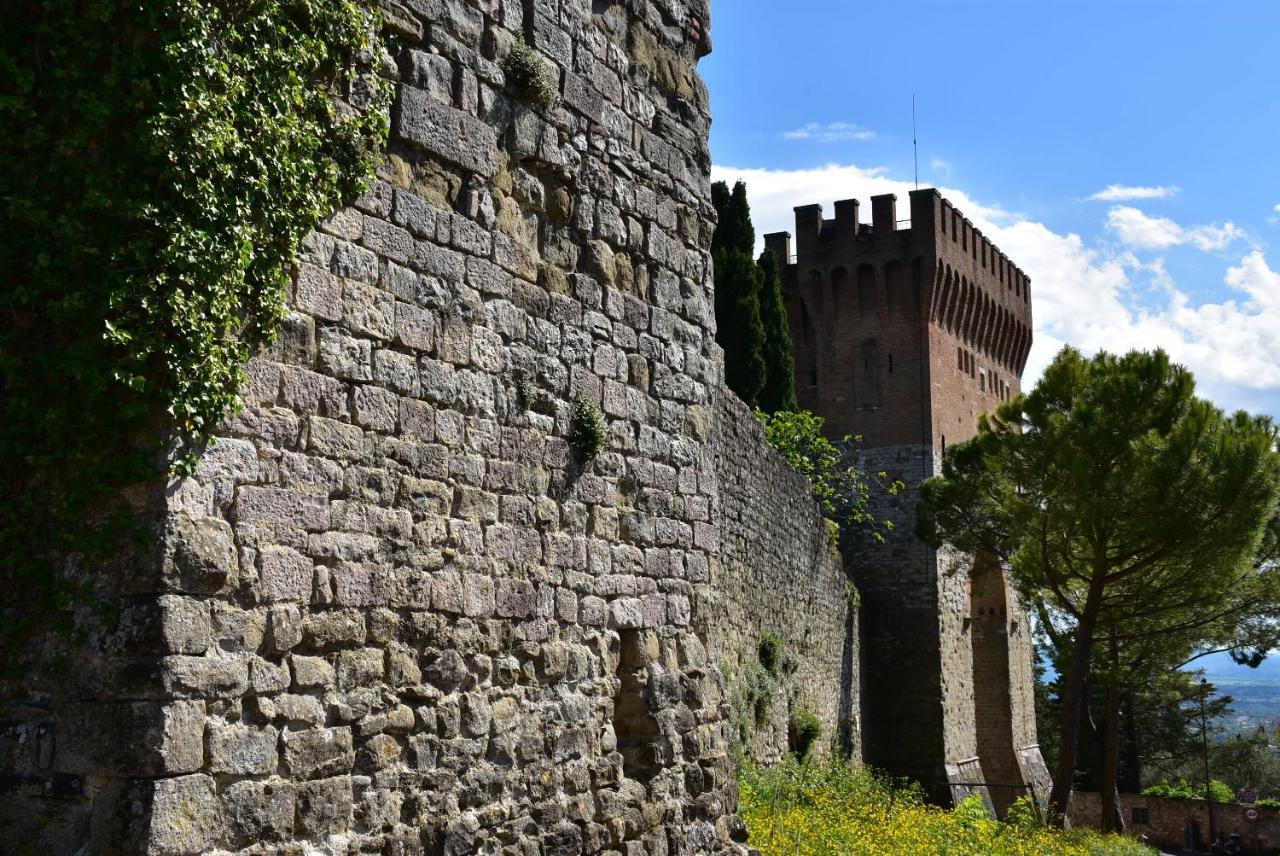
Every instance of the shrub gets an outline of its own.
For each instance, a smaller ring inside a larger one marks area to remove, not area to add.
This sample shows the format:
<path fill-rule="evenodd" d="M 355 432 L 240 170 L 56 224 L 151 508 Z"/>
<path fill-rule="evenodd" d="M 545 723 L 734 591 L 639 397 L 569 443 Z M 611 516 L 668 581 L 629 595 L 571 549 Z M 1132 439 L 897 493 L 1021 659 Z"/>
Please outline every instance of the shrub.
<path fill-rule="evenodd" d="M 894 496 L 903 488 L 900 482 L 888 482 L 886 473 L 869 473 L 856 462 L 856 448 L 859 438 L 847 435 L 838 443 L 831 442 L 823 434 L 825 420 L 807 411 L 780 411 L 769 415 L 757 410 L 756 415 L 764 425 L 767 439 L 779 451 L 792 467 L 809 479 L 812 493 L 825 516 L 841 529 L 864 526 L 878 542 L 894 527 L 891 521 L 877 521 L 869 508 L 872 488 L 879 488 Z"/>
<path fill-rule="evenodd" d="M 805 708 L 798 708 L 791 716 L 789 724 L 789 740 L 792 750 L 801 761 L 805 760 L 822 732 L 822 726 L 816 715 Z"/>
<path fill-rule="evenodd" d="M 761 638 L 758 654 L 760 663 L 770 674 L 777 675 L 782 644 L 777 634 L 768 630 Z"/>
<path fill-rule="evenodd" d="M 1167 780 L 1147 788 L 1142 793 L 1147 796 L 1175 799 L 1197 800 L 1205 799 L 1205 787 L 1201 784 L 1193 785 L 1185 779 L 1180 779 L 1175 783 L 1171 783 Z M 1215 779 L 1210 782 L 1209 794 L 1214 802 L 1234 803 L 1238 800 L 1235 793 L 1226 783 Z"/>
<path fill-rule="evenodd" d="M 592 401 L 584 397 L 579 397 L 573 404 L 570 420 L 568 440 L 584 462 L 589 462 L 595 459 L 605 446 L 608 439 L 608 429 L 604 418 L 598 406 Z"/>
<path fill-rule="evenodd" d="M 508 84 L 520 98 L 545 110 L 554 108 L 560 101 L 558 82 L 544 59 L 520 36 L 501 65 Z"/>
<path fill-rule="evenodd" d="M 1127 837 L 1102 835 L 1089 830 L 1061 830 L 1032 823 L 1003 823 L 991 818 L 979 797 L 966 800 L 956 812 L 925 804 L 920 788 L 912 783 L 883 779 L 848 761 L 802 764 L 794 759 L 766 768 L 745 764 L 740 773 L 740 812 L 750 828 L 749 844 L 767 856 L 888 856 L 943 853 L 989 856 L 1156 856 L 1154 851 Z"/>

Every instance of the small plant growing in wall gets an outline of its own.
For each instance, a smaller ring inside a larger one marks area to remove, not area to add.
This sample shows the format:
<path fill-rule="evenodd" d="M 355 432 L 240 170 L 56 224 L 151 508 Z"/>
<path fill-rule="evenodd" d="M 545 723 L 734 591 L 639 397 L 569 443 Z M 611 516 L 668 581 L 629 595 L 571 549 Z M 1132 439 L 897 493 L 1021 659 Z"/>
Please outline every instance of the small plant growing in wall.
<path fill-rule="evenodd" d="M 762 637 L 759 646 L 758 654 L 760 663 L 770 675 L 776 675 L 779 668 L 782 645 L 781 641 L 777 634 L 768 630 Z"/>
<path fill-rule="evenodd" d="M 599 408 L 594 402 L 584 397 L 579 397 L 574 402 L 571 414 L 568 440 L 584 462 L 593 461 L 605 447 L 608 437 L 608 430 L 604 417 Z"/>
<path fill-rule="evenodd" d="M 502 63 L 502 70 L 510 87 L 520 98 L 545 110 L 549 110 L 559 105 L 560 99 L 556 77 L 545 60 L 525 41 L 523 37 L 519 37 Z"/>
<path fill-rule="evenodd" d="M 814 713 L 802 707 L 797 709 L 792 713 L 789 723 L 789 740 L 791 749 L 800 760 L 806 759 L 822 732 L 822 725 Z"/>
<path fill-rule="evenodd" d="M 766 437 L 794 469 L 809 479 L 813 496 L 819 504 L 822 514 L 838 528 L 831 530 L 834 539 L 839 530 L 861 528 L 879 542 L 893 529 L 893 521 L 876 519 L 871 506 L 872 493 L 879 491 L 891 496 L 899 494 L 904 486 L 900 481 L 890 480 L 886 473 L 870 473 L 857 463 L 856 453 L 860 438 L 846 435 L 838 443 L 830 441 L 823 433 L 825 420 L 807 411 L 765 413 L 757 410 L 756 415 L 764 425 Z"/>

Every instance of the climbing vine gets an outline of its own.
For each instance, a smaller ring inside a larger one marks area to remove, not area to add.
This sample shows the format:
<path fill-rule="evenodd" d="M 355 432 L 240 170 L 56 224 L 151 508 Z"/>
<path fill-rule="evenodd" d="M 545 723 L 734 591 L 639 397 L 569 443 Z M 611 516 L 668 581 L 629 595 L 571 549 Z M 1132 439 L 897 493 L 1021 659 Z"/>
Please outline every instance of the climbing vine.
<path fill-rule="evenodd" d="M 0 260 L 8 282 L 0 297 L 0 400 L 0 593 L 7 629 L 38 606 L 63 607 L 77 594 L 65 566 L 118 551 L 135 528 L 121 524 L 131 516 L 118 500 L 130 486 L 154 482 L 180 457 L 173 450 L 205 443 L 225 414 L 235 410 L 248 356 L 271 341 L 284 310 L 290 265 L 300 241 L 324 215 L 361 193 L 373 171 L 385 136 L 389 84 L 375 73 L 378 23 L 364 4 L 347 0 L 45 0 L 12 17 L 0 38 L 0 218 Z"/>

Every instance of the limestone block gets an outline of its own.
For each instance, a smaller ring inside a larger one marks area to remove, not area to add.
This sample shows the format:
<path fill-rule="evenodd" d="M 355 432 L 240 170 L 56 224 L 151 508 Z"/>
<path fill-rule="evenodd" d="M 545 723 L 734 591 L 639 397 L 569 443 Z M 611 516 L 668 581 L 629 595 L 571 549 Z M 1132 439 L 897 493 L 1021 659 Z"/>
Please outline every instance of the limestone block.
<path fill-rule="evenodd" d="M 304 603 L 310 602 L 314 570 L 314 562 L 289 547 L 269 546 L 259 551 L 259 597 L 266 602 L 290 601 Z"/>
<path fill-rule="evenodd" d="M 248 690 L 248 664 L 242 659 L 216 656 L 200 657 L 177 655 L 163 658 L 162 664 L 162 677 L 165 690 L 178 698 L 237 698 Z"/>
<path fill-rule="evenodd" d="M 238 781 L 226 786 L 222 794 L 223 816 L 227 831 L 234 845 L 241 847 L 260 842 L 284 841 L 292 835 L 294 827 L 296 796 L 296 785 L 286 780 L 275 778 L 268 781 Z"/>
<path fill-rule="evenodd" d="M 159 598 L 161 629 L 166 651 L 170 653 L 203 655 L 211 643 L 212 627 L 208 606 L 204 601 L 184 596 L 165 595 Z"/>
<path fill-rule="evenodd" d="M 214 517 L 193 517 L 180 513 L 171 519 L 166 534 L 167 545 L 164 574 L 167 585 L 178 590 L 196 593 L 215 593 L 221 590 L 227 579 L 237 568 L 237 557 L 232 529 L 223 519 Z"/>
<path fill-rule="evenodd" d="M 340 776 L 321 780 L 306 782 L 297 788 L 297 832 L 310 837 L 320 837 L 339 834 L 349 829 L 353 810 L 353 792 L 351 776 Z"/>
<path fill-rule="evenodd" d="M 324 690 L 336 687 L 336 673 L 332 665 L 325 658 L 304 656 L 294 654 L 290 658 L 294 678 L 293 686 L 299 690 L 316 689 Z"/>
<path fill-rule="evenodd" d="M 215 848 L 224 835 L 225 825 L 221 806 L 211 777 L 198 774 L 158 780 L 153 784 L 149 830 L 146 837 L 147 853 L 151 856 L 183 856 L 203 853 Z"/>
<path fill-rule="evenodd" d="M 293 779 L 314 779 L 350 772 L 354 762 L 354 755 L 351 730 L 346 727 L 331 728 L 315 728 L 302 731 L 284 730 L 281 734 L 285 767 Z"/>
<path fill-rule="evenodd" d="M 393 132 L 406 141 L 459 166 L 491 179 L 497 171 L 497 139 L 492 129 L 475 117 L 458 110 L 425 92 L 401 85 Z"/>
<path fill-rule="evenodd" d="M 211 726 L 208 731 L 208 747 L 209 767 L 212 772 L 233 775 L 269 775 L 275 772 L 277 763 L 277 733 L 275 728 L 269 726 L 262 728 L 241 724 Z"/>

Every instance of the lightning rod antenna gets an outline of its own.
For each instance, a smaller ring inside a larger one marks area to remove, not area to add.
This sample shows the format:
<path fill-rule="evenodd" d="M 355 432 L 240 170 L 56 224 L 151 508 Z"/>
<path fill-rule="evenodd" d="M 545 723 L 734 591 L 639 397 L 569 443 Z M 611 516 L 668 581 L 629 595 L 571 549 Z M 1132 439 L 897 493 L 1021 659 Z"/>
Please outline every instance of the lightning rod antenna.
<path fill-rule="evenodd" d="M 913 91 L 912 102 L 913 132 L 913 146 L 915 177 L 915 189 L 919 190 L 919 174 L 918 151 L 918 137 L 916 111 L 916 97 Z"/>

